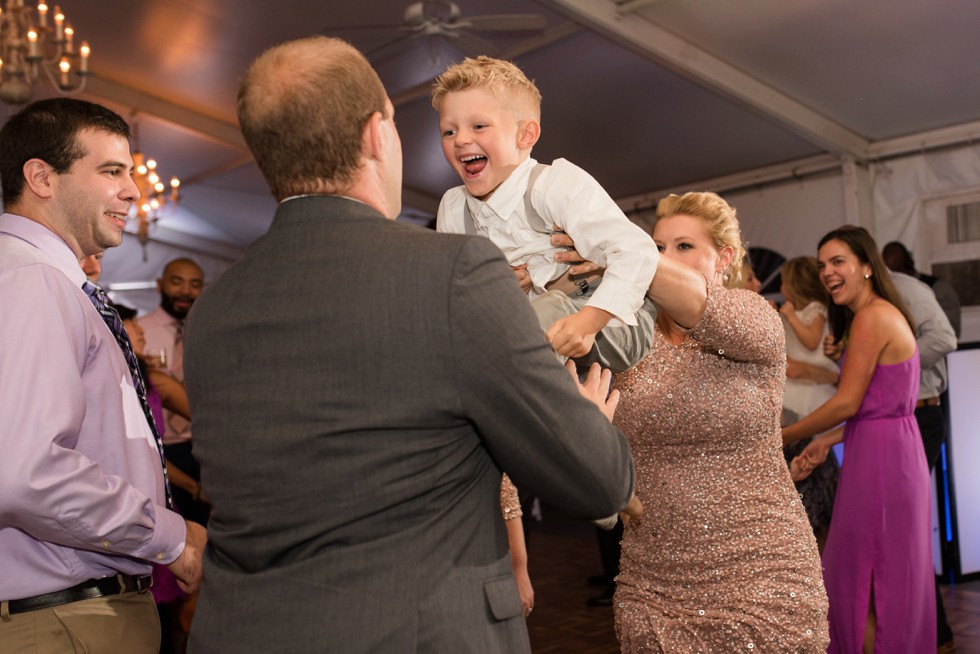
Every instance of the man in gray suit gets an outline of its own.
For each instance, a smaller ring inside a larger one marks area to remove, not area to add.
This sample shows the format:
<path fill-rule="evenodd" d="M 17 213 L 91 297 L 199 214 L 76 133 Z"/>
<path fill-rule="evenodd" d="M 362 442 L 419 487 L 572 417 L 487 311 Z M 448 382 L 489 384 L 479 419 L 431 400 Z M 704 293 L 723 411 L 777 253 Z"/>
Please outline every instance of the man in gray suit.
<path fill-rule="evenodd" d="M 502 469 L 517 485 L 576 516 L 595 520 L 624 508 L 632 494 L 634 470 L 627 442 L 609 422 L 618 395 L 607 402 L 596 372 L 583 389 L 557 361 L 501 253 L 484 237 L 443 235 L 392 220 L 400 213 L 401 148 L 392 105 L 375 73 L 361 54 L 339 40 L 317 37 L 278 45 L 255 61 L 244 80 L 237 105 L 245 138 L 280 204 L 270 230 L 195 302 L 185 333 L 185 374 L 195 420 L 195 449 L 213 508 L 201 595 L 190 640 L 191 652 L 528 652 L 529 646 L 522 605 L 513 577 L 499 501 Z"/>

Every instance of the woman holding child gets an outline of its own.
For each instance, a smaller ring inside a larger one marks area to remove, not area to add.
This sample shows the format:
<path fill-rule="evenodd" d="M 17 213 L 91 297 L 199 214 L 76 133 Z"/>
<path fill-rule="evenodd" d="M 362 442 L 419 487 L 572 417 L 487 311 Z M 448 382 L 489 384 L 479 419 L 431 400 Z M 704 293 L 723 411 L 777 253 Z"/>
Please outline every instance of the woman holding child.
<path fill-rule="evenodd" d="M 615 379 L 622 396 L 615 422 L 630 437 L 637 473 L 636 495 L 648 509 L 641 519 L 626 524 L 615 600 L 616 628 L 623 652 L 823 652 L 828 645 L 827 606 L 815 540 L 783 459 L 779 427 L 786 362 L 783 330 L 778 315 L 759 294 L 738 287 L 744 251 L 734 209 L 712 192 L 669 196 L 659 203 L 653 236 L 662 257 L 648 294 L 659 310 L 648 357 Z M 577 255 L 572 251 L 561 258 L 572 261 Z"/>

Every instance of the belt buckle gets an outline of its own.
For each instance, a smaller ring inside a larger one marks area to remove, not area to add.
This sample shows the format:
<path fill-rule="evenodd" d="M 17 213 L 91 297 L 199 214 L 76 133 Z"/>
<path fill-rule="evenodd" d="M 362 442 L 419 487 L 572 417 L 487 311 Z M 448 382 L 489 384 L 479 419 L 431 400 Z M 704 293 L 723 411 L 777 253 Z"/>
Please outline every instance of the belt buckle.
<path fill-rule="evenodd" d="M 150 590 L 153 585 L 153 579 L 152 575 L 145 575 L 143 576 L 137 576 L 136 579 L 137 592 L 142 594 Z"/>

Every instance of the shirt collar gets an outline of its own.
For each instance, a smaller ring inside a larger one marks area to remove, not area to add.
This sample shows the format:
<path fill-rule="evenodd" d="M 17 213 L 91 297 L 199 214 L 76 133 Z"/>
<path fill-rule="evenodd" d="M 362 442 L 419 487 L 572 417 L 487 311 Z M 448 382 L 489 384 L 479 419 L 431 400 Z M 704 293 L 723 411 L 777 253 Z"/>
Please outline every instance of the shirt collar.
<path fill-rule="evenodd" d="M 475 216 L 480 216 L 484 206 L 502 219 L 507 220 L 516 210 L 519 205 L 523 205 L 523 200 L 527 187 L 530 171 L 538 162 L 529 156 L 500 184 L 487 201 L 480 200 L 465 192 L 465 198 L 471 212 Z"/>
<path fill-rule="evenodd" d="M 35 221 L 15 214 L 5 213 L 0 217 L 0 233 L 5 233 L 25 241 L 39 250 L 48 257 L 53 265 L 69 278 L 76 286 L 81 287 L 87 278 L 82 270 L 78 260 L 74 253 L 64 240 L 46 227 Z"/>

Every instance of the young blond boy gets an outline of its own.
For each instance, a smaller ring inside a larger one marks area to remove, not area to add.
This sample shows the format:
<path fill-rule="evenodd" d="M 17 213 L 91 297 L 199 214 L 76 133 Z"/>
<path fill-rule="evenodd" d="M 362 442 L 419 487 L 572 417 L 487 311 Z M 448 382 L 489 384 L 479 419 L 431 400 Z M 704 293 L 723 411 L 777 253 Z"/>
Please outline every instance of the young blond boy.
<path fill-rule="evenodd" d="M 560 356 L 574 358 L 581 365 L 596 361 L 618 372 L 635 365 L 648 352 L 656 311 L 645 295 L 657 267 L 658 252 L 652 238 L 628 219 L 593 177 L 565 159 L 557 159 L 549 166 L 542 166 L 529 156 L 540 135 L 540 91 L 513 63 L 482 56 L 449 67 L 433 84 L 432 103 L 438 113 L 444 155 L 464 184 L 445 193 L 437 214 L 437 231 L 488 235 L 503 252 L 529 296 L 551 345 Z M 552 229 L 568 233 L 580 254 L 606 269 L 603 275 L 570 276 L 569 266 L 556 260 L 551 238 Z"/>

